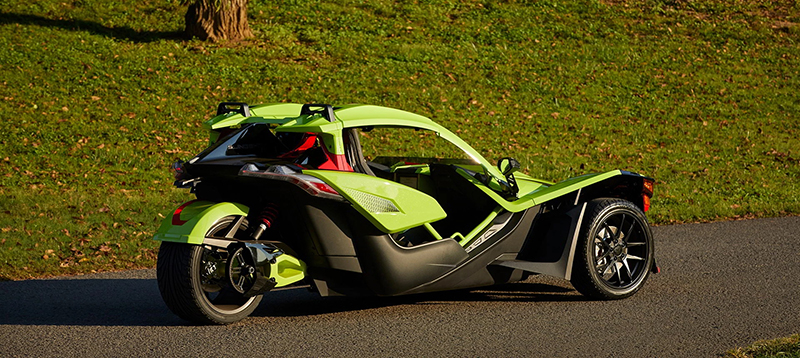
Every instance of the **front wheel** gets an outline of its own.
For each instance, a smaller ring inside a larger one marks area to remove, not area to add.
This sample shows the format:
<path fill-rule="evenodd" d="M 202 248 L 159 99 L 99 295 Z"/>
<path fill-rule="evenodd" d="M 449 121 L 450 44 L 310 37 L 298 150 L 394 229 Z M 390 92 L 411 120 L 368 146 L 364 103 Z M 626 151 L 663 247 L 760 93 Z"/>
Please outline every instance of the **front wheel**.
<path fill-rule="evenodd" d="M 653 239 L 650 227 L 642 210 L 628 200 L 607 198 L 593 200 L 587 204 L 584 223 L 578 244 L 578 249 L 573 266 L 572 283 L 575 288 L 584 295 L 597 299 L 619 299 L 628 297 L 637 292 L 648 278 L 654 259 Z"/>
<path fill-rule="evenodd" d="M 230 282 L 230 277 L 227 273 L 229 261 L 236 261 L 225 250 L 197 245 L 169 242 L 162 242 L 158 255 L 157 268 L 157 281 L 162 298 L 170 310 L 181 318 L 197 323 L 206 324 L 228 324 L 242 320 L 253 312 L 262 299 L 262 295 L 245 297 Z M 226 217 L 211 227 L 207 236 L 211 236 L 229 228 L 233 223 L 233 217 Z"/>

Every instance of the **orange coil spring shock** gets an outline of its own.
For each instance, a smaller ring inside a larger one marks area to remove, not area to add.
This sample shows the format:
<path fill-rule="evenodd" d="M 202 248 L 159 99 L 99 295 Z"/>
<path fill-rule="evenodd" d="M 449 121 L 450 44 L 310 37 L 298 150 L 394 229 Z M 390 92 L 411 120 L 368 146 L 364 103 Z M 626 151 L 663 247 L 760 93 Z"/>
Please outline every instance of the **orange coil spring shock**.
<path fill-rule="evenodd" d="M 263 207 L 259 214 L 258 221 L 258 225 L 252 235 L 252 239 L 256 240 L 260 239 L 265 230 L 273 226 L 277 218 L 279 212 L 277 204 L 273 203 L 270 203 Z"/>

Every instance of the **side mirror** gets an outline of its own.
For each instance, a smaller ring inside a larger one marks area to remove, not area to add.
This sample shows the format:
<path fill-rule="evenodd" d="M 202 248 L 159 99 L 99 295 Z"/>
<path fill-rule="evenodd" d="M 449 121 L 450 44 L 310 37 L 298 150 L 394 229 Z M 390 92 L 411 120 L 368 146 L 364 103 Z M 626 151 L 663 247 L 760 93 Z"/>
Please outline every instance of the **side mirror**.
<path fill-rule="evenodd" d="M 502 190 L 508 193 L 510 197 L 515 198 L 517 193 L 519 192 L 519 188 L 513 174 L 521 169 L 521 165 L 518 161 L 514 159 L 509 157 L 501 158 L 498 164 L 498 168 L 505 177 L 507 181 L 500 184 L 506 187 Z"/>
<path fill-rule="evenodd" d="M 519 162 L 513 158 L 509 157 L 501 158 L 498 164 L 498 168 L 502 174 L 508 178 L 510 176 L 521 169 L 521 166 Z"/>

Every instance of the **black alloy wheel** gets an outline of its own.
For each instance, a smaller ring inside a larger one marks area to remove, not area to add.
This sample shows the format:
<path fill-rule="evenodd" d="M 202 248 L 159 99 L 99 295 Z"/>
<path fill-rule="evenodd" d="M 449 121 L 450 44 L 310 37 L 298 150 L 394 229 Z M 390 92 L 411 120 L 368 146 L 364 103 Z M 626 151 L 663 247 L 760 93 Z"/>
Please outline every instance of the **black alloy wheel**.
<path fill-rule="evenodd" d="M 651 230 L 643 211 L 629 200 L 605 198 L 592 200 L 586 207 L 583 228 L 573 266 L 572 283 L 575 288 L 584 295 L 597 299 L 619 299 L 629 297 L 638 291 L 649 276 L 653 262 L 654 250 Z"/>

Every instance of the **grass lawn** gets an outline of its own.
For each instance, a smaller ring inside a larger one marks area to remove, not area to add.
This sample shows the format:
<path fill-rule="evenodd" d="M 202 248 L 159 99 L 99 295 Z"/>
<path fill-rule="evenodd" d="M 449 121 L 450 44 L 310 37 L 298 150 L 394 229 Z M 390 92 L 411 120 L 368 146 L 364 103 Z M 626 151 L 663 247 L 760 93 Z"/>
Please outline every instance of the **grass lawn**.
<path fill-rule="evenodd" d="M 771 340 L 759 341 L 750 346 L 743 348 L 738 348 L 727 352 L 724 358 L 800 358 L 800 334 L 795 334 L 789 337 Z"/>
<path fill-rule="evenodd" d="M 650 220 L 658 224 L 800 214 L 800 45 L 800 6 L 794 1 L 717 0 L 565 1 L 432 1 L 410 4 L 387 1 L 250 1 L 249 20 L 258 38 L 246 42 L 213 44 L 179 39 L 185 9 L 175 0 L 112 1 L 56 0 L 27 1 L 9 0 L 0 11 L 0 116 L 4 124 L 0 141 L 0 280 L 154 266 L 157 243 L 150 240 L 163 215 L 191 197 L 187 192 L 171 188 L 170 163 L 202 150 L 207 135 L 199 128 L 221 101 L 378 104 L 427 115 L 462 136 L 492 161 L 508 155 L 519 159 L 528 174 L 555 181 L 586 173 L 622 168 L 658 179 Z"/>

